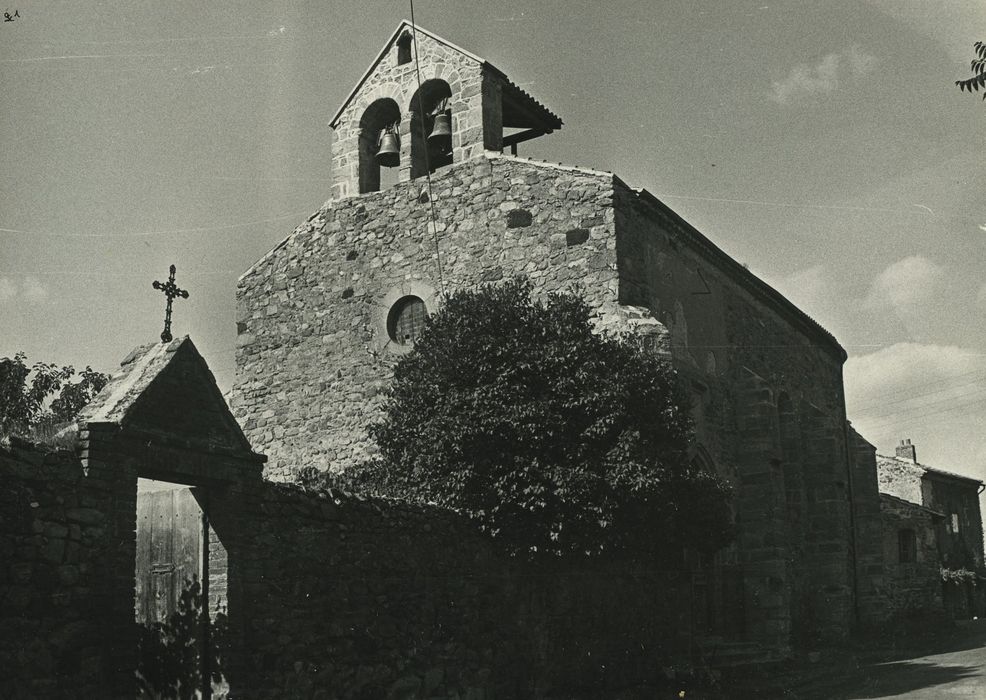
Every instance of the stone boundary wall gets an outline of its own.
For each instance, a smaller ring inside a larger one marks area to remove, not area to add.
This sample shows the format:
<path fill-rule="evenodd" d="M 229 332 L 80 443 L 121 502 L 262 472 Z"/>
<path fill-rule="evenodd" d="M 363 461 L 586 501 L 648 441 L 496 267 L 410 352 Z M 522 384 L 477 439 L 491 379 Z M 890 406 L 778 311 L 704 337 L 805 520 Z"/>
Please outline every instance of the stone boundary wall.
<path fill-rule="evenodd" d="M 687 662 L 690 623 L 687 581 L 674 564 L 629 557 L 619 561 L 527 562 L 505 556 L 464 518 L 445 510 L 329 493 L 317 494 L 256 478 L 205 486 L 214 546 L 210 550 L 210 610 L 221 598 L 229 619 L 222 668 L 233 697 L 258 698 L 447 698 L 610 697 L 623 692 L 648 692 L 665 679 L 665 668 Z M 81 461 L 72 453 L 46 453 L 21 442 L 0 451 L 0 669 L 0 698 L 134 697 L 137 637 L 133 593 L 135 546 L 136 472 L 129 462 L 138 458 L 100 447 L 90 434 L 90 450 L 101 453 L 85 474 Z"/>
<path fill-rule="evenodd" d="M 250 621 L 243 631 L 244 665 L 227 676 L 231 686 L 251 687 L 251 697 L 389 698 L 394 697 L 464 698 L 609 697 L 619 690 L 654 686 L 685 649 L 687 599 L 681 594 L 677 573 L 655 562 L 527 563 L 500 555 L 492 544 L 456 513 L 380 500 L 365 500 L 335 492 L 315 496 L 293 485 L 266 484 L 254 494 L 232 492 L 212 501 L 213 525 L 221 540 L 228 525 L 251 517 L 257 525 L 248 536 L 227 546 L 231 620 L 239 609 Z M 242 578 L 242 597 L 237 599 L 236 578 Z"/>
<path fill-rule="evenodd" d="M 115 653 L 112 637 L 119 632 L 113 621 L 133 619 L 132 599 L 121 601 L 111 595 L 115 541 L 112 514 L 116 504 L 117 483 L 85 476 L 79 460 L 69 452 L 43 452 L 13 437 L 9 444 L 0 446 L 0 698 L 78 697 L 83 698 L 110 697 L 127 682 L 128 660 Z"/>

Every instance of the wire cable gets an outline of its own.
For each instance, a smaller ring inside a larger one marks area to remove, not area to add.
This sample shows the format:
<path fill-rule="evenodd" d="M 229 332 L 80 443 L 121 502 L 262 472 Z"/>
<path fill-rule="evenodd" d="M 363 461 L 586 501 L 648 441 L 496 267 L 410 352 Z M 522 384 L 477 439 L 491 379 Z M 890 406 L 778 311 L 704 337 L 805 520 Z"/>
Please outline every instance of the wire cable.
<path fill-rule="evenodd" d="M 436 217 L 432 187 L 430 161 L 426 139 L 423 153 L 424 151 L 425 166 L 433 236 L 436 254 L 436 262 L 440 289 L 443 299 L 446 295 L 440 251 Z M 417 30 L 414 15 L 413 0 L 409 0 L 412 30 L 412 36 L 414 47 L 415 70 L 418 88 L 418 101 L 419 121 L 421 125 L 422 134 L 424 138 L 424 118 L 422 84 L 420 73 L 419 54 L 417 40 Z M 411 138 L 414 138 L 413 128 L 415 124 L 411 120 Z"/>

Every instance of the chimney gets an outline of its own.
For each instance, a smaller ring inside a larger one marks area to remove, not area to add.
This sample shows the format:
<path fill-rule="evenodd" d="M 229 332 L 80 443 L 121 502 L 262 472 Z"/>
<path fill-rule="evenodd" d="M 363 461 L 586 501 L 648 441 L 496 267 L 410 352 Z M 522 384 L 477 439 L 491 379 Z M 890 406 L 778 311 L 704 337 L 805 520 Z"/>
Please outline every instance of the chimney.
<path fill-rule="evenodd" d="M 896 448 L 896 457 L 900 459 L 904 459 L 916 464 L 917 463 L 915 446 L 911 444 L 911 439 L 902 440 Z"/>

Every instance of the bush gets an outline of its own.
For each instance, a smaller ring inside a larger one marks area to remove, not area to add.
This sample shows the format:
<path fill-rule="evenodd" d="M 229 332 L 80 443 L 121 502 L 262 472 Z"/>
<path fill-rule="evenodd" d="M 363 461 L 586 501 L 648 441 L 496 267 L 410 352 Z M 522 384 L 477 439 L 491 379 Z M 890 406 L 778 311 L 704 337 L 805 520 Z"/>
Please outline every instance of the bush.
<path fill-rule="evenodd" d="M 430 317 L 413 350 L 397 363 L 382 422 L 370 427 L 383 459 L 362 478 L 365 490 L 433 502 L 464 511 L 492 535 L 503 538 L 514 551 L 592 554 L 619 547 L 686 546 L 707 550 L 719 549 L 729 538 L 729 491 L 722 479 L 691 466 L 686 456 L 691 430 L 686 401 L 669 364 L 639 348 L 632 338 L 593 334 L 588 305 L 576 294 L 551 294 L 543 301 L 534 299 L 530 282 L 517 280 L 451 295 L 442 309 Z"/>

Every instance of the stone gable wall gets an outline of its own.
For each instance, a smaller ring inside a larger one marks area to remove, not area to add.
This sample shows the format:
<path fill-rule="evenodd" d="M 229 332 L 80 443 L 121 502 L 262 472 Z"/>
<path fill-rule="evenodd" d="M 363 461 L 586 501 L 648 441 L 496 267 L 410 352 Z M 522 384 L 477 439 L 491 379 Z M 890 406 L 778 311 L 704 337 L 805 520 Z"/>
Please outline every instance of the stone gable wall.
<path fill-rule="evenodd" d="M 921 467 L 910 462 L 877 455 L 878 479 L 880 492 L 889 494 L 910 502 L 919 504 L 923 503 L 922 485 L 921 481 L 924 471 Z"/>
<path fill-rule="evenodd" d="M 545 292 L 579 283 L 600 317 L 622 319 L 619 309 L 636 308 L 660 330 L 659 349 L 669 352 L 693 393 L 698 439 L 717 467 L 738 486 L 741 537 L 737 545 L 716 557 L 721 565 L 743 570 L 743 607 L 758 640 L 782 649 L 794 630 L 818 630 L 822 636 L 843 637 L 853 618 L 853 576 L 846 433 L 840 350 L 804 319 L 753 290 L 747 274 L 710 253 L 682 230 L 682 225 L 607 174 L 490 156 L 443 169 L 434 177 L 440 251 L 448 289 L 525 273 Z M 386 191 L 330 204 L 241 278 L 238 293 L 238 378 L 232 397 L 233 409 L 255 449 L 269 455 L 267 477 L 287 481 L 299 467 L 348 468 L 372 454 L 374 447 L 365 437 L 365 426 L 374 419 L 400 349 L 387 341 L 385 312 L 402 293 L 433 301 L 440 296 L 434 243 L 420 183 L 410 181 Z M 785 449 L 780 436 L 778 402 L 782 394 L 791 406 Z"/>
<path fill-rule="evenodd" d="M 364 460 L 374 449 L 366 436 L 365 427 L 379 415 L 380 394 L 388 385 L 392 366 L 404 349 L 390 341 L 386 328 L 388 310 L 404 293 L 419 296 L 433 311 L 441 294 L 433 232 L 424 184 L 416 180 L 381 192 L 329 204 L 241 278 L 237 292 L 238 325 L 237 378 L 230 405 L 255 450 L 268 456 L 267 477 L 287 481 L 298 467 L 345 468 Z M 615 307 L 618 286 L 612 203 L 612 177 L 601 173 L 543 166 L 507 157 L 485 157 L 442 169 L 433 178 L 439 249 L 446 290 L 469 287 L 519 274 L 526 275 L 541 292 L 565 290 L 578 282 L 594 308 Z"/>

